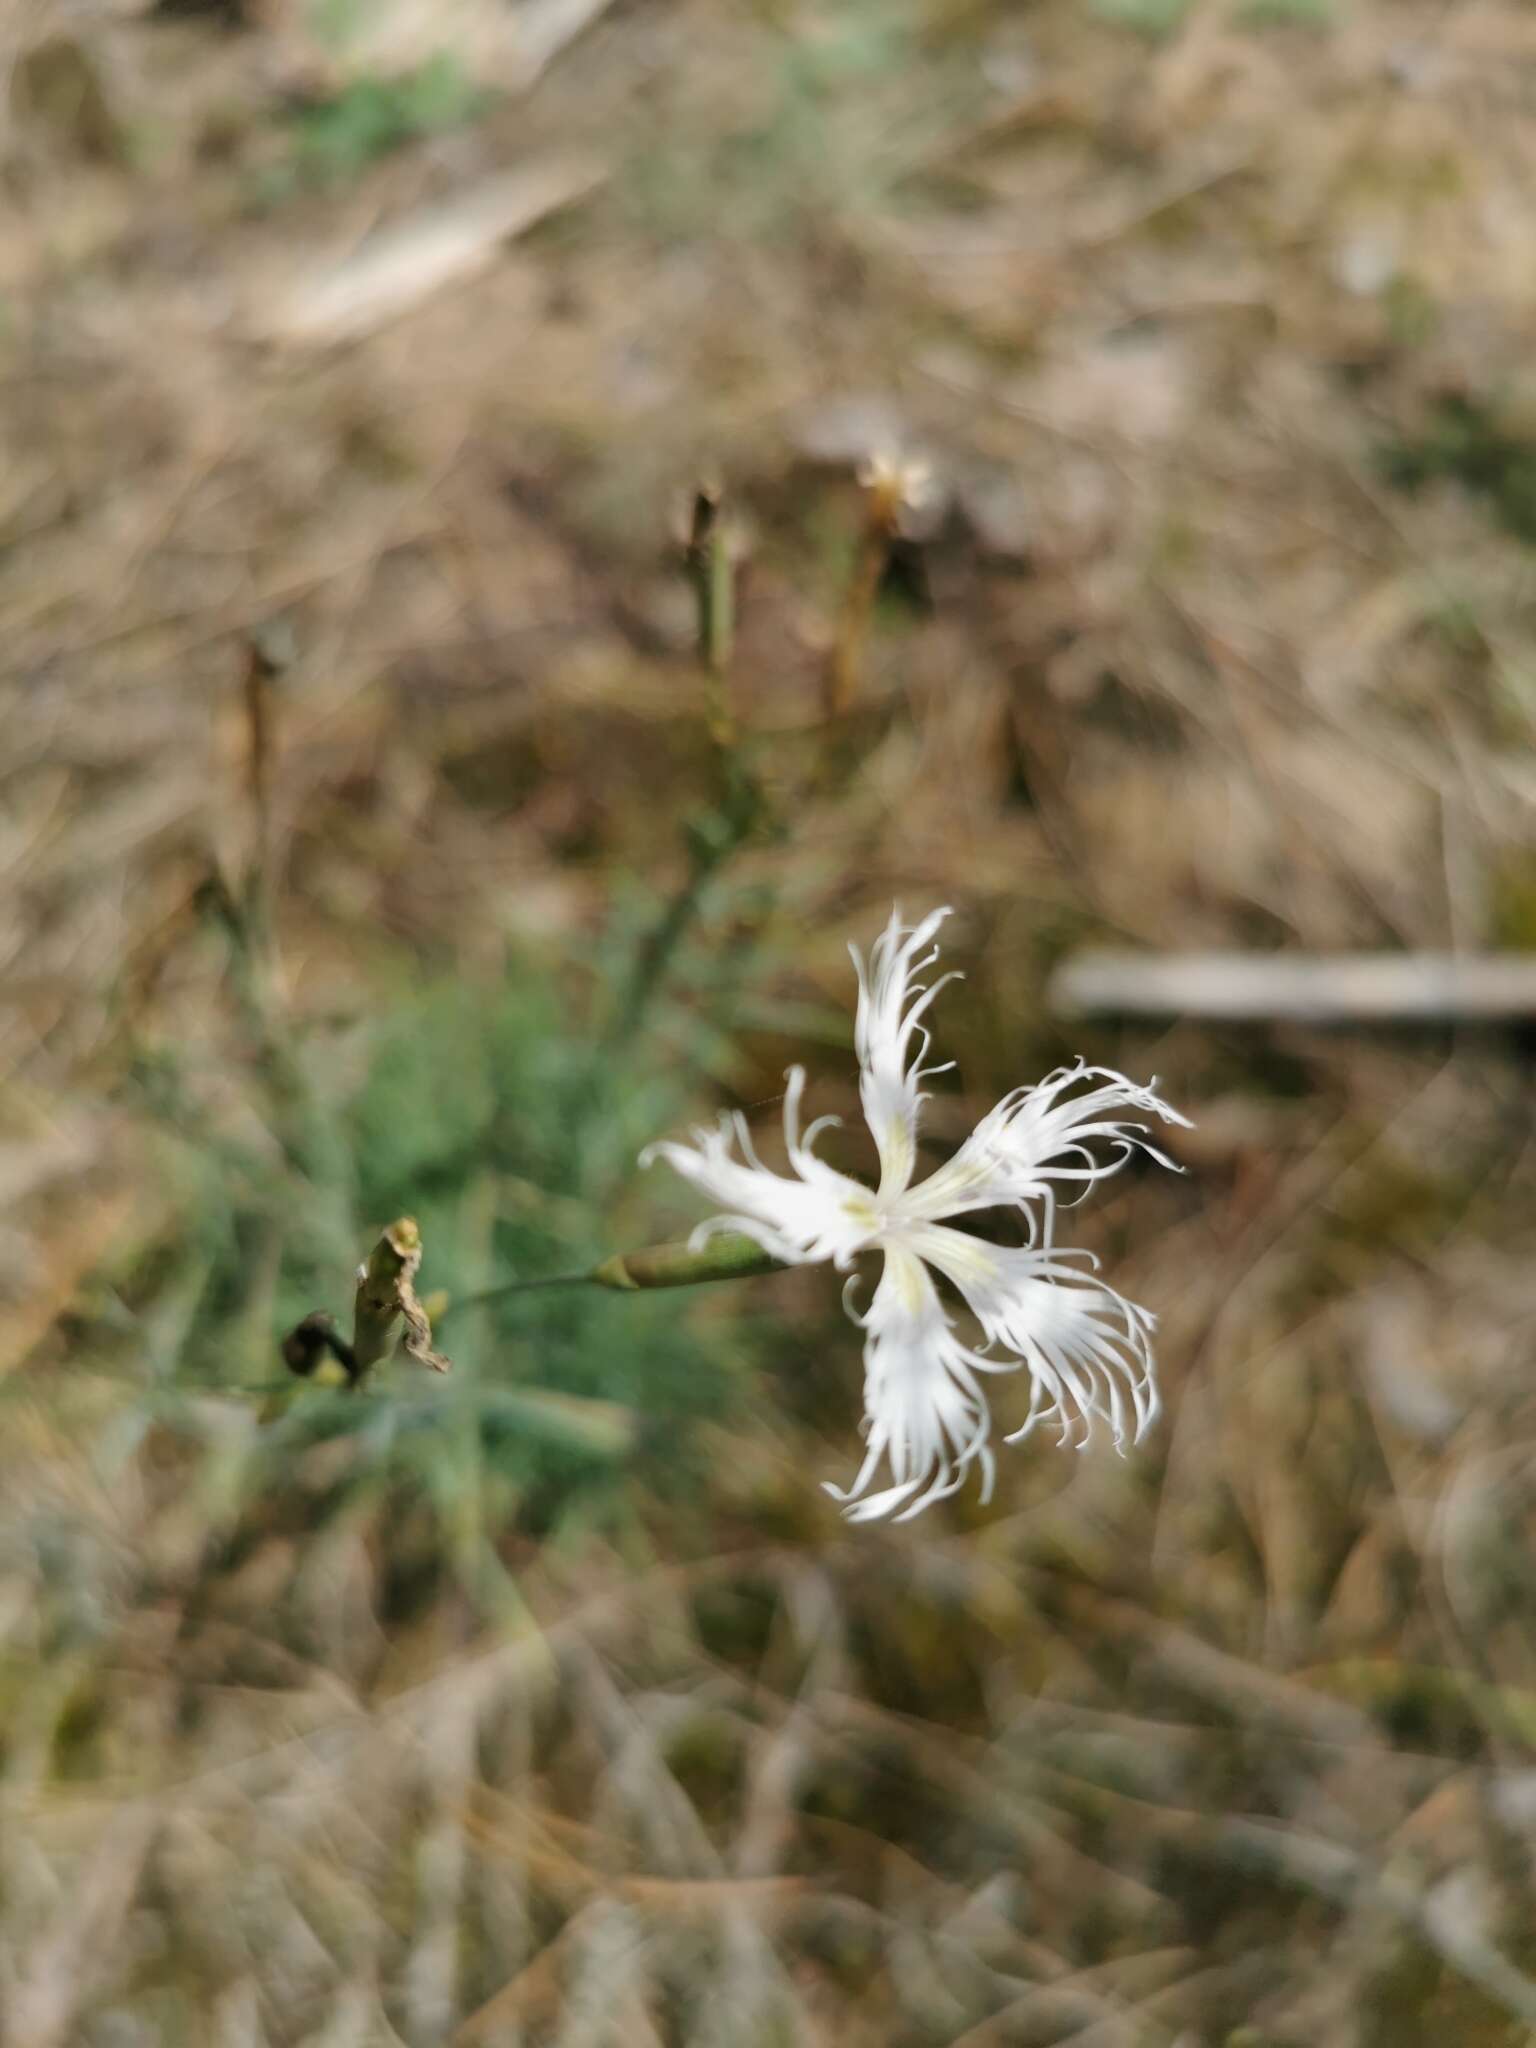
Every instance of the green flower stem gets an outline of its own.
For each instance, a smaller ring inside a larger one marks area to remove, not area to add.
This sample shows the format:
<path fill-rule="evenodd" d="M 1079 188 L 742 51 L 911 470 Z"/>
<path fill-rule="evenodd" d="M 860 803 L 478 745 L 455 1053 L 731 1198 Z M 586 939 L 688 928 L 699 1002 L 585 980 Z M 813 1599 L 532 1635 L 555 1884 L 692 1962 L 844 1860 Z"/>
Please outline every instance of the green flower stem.
<path fill-rule="evenodd" d="M 662 1244 L 611 1257 L 587 1276 L 596 1284 L 623 1291 L 682 1286 L 749 1277 L 782 1270 L 785 1263 L 769 1255 L 752 1238 L 736 1233 L 723 1233 L 709 1239 L 697 1250 L 684 1243 Z"/>
<path fill-rule="evenodd" d="M 716 1235 L 696 1251 L 684 1243 L 660 1244 L 614 1255 L 586 1272 L 510 1282 L 474 1295 L 451 1300 L 439 1313 L 437 1321 L 461 1309 L 482 1305 L 522 1293 L 567 1286 L 597 1286 L 623 1292 L 694 1285 L 745 1278 L 783 1270 L 783 1262 L 771 1257 L 753 1240 L 739 1233 Z"/>

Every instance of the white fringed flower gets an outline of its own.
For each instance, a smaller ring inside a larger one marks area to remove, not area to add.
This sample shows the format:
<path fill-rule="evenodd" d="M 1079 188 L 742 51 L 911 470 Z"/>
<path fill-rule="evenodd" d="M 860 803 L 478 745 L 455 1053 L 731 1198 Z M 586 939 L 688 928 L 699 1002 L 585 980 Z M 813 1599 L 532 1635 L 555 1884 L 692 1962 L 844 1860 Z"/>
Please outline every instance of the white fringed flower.
<path fill-rule="evenodd" d="M 974 1463 L 989 1497 L 995 1470 L 983 1376 L 1025 1370 L 1032 1385 L 1028 1413 L 1010 1442 L 1049 1422 L 1064 1441 L 1088 1442 L 1098 1421 L 1107 1424 L 1117 1445 L 1140 1437 L 1159 1410 L 1151 1347 L 1154 1317 L 1097 1280 L 1092 1254 L 1056 1249 L 1052 1243 L 1058 1188 L 1086 1191 L 1140 1149 L 1171 1165 L 1127 1112 L 1187 1124 L 1153 1092 L 1112 1071 L 1078 1064 L 1007 1095 L 986 1115 L 949 1161 L 913 1187 L 923 1081 L 941 1068 L 924 1068 L 930 1041 L 923 1018 L 943 980 L 926 987 L 917 979 L 939 956 L 927 946 L 948 911 L 940 909 L 909 929 L 895 912 L 867 962 L 852 948 L 859 981 L 856 1034 L 862 1107 L 879 1155 L 880 1179 L 874 1191 L 831 1167 L 812 1148 L 828 1117 L 800 1131 L 804 1070 L 791 1068 L 783 1107 L 789 1174 L 763 1166 L 740 1114 L 693 1133 L 693 1143 L 658 1142 L 641 1159 L 663 1158 L 723 1209 L 694 1232 L 694 1245 L 721 1231 L 742 1232 L 787 1264 L 829 1261 L 846 1271 L 861 1252 L 880 1252 L 884 1266 L 866 1312 L 848 1311 L 865 1331 L 866 1456 L 850 1489 L 829 1488 L 852 1519 L 908 1518 L 957 1489 Z M 1015 1207 L 1026 1220 L 1025 1243 L 995 1246 L 948 1226 L 948 1218 L 996 1207 Z M 981 1327 L 979 1347 L 962 1341 L 934 1283 L 935 1272 L 953 1284 Z M 883 1465 L 890 1483 L 874 1486 Z"/>

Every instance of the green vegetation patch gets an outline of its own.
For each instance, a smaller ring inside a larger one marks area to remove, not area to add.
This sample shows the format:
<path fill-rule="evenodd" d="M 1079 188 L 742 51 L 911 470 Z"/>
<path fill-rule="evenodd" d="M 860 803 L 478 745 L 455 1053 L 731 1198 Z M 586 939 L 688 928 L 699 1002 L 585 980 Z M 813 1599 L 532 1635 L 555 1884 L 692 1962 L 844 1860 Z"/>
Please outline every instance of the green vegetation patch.
<path fill-rule="evenodd" d="M 1382 473 L 1393 486 L 1411 494 L 1441 479 L 1453 481 L 1477 499 L 1503 529 L 1524 542 L 1536 544 L 1536 436 L 1510 423 L 1492 403 L 1470 395 L 1450 394 L 1438 398 L 1422 430 L 1388 443 L 1381 452 Z"/>
<path fill-rule="evenodd" d="M 490 96 L 469 77 L 454 54 L 442 50 L 412 70 L 388 76 L 362 75 L 352 80 L 333 97 L 305 107 L 292 117 L 292 154 L 289 168 L 294 181 L 311 185 L 342 184 L 358 176 L 375 161 L 412 142 L 466 125 L 484 111 Z"/>

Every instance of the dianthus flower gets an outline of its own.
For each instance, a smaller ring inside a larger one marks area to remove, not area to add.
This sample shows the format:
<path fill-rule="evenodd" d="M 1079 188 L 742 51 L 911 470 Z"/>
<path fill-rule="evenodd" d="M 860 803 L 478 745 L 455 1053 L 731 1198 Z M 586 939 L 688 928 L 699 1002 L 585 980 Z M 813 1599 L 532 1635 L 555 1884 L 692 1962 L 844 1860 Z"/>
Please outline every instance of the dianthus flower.
<path fill-rule="evenodd" d="M 850 1488 L 827 1487 L 852 1519 L 908 1518 L 958 1489 L 972 1464 L 980 1467 L 986 1500 L 996 1474 L 985 1376 L 1024 1371 L 1031 1387 L 1026 1419 L 1004 1440 L 1014 1443 L 1044 1422 L 1081 1447 L 1104 1422 L 1118 1445 L 1140 1437 L 1159 1412 L 1151 1339 L 1155 1318 L 1096 1278 L 1096 1258 L 1053 1245 L 1058 1191 L 1075 1187 L 1083 1194 L 1140 1150 L 1171 1166 L 1129 1111 L 1187 1126 L 1156 1093 L 1111 1070 L 1077 1063 L 1002 1097 L 943 1166 L 913 1185 L 924 1081 L 945 1068 L 924 1066 L 931 1039 L 922 1018 L 949 975 L 927 987 L 917 979 L 939 956 L 928 944 L 948 911 L 941 908 L 909 929 L 895 911 L 867 962 L 851 947 L 859 981 L 855 1032 L 862 1109 L 879 1155 L 879 1182 L 873 1189 L 833 1168 L 813 1150 L 818 1133 L 839 1120 L 825 1116 L 800 1132 L 804 1069 L 789 1069 L 783 1110 L 789 1174 L 763 1166 L 739 1112 L 692 1133 L 693 1143 L 665 1141 L 649 1147 L 641 1163 L 659 1156 L 722 1208 L 692 1235 L 695 1246 L 719 1231 L 742 1232 L 788 1265 L 827 1262 L 847 1271 L 861 1254 L 880 1253 L 884 1265 L 865 1313 L 854 1308 L 850 1278 L 844 1304 L 865 1333 L 865 1458 Z M 954 1217 L 1013 1207 L 1025 1218 L 1025 1243 L 999 1245 L 950 1227 Z M 947 1279 L 974 1315 L 982 1341 L 971 1345 L 958 1333 L 934 1279 Z"/>

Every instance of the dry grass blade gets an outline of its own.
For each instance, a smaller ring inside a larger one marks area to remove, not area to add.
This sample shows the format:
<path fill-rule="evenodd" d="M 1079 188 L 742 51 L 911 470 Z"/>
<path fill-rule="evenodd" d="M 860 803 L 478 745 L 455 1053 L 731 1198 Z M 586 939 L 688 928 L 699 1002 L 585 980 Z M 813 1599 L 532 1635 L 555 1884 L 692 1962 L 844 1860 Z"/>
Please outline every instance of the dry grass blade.
<path fill-rule="evenodd" d="M 554 2013 L 559 2001 L 562 1972 L 569 1952 L 579 1946 L 600 1910 L 600 1902 L 593 1901 L 571 1917 L 557 1935 L 530 1962 L 464 2021 L 452 2038 L 456 2048 L 473 2048 L 473 2044 L 493 2042 L 503 2038 L 502 2029 L 524 2027 Z"/>
<path fill-rule="evenodd" d="M 525 90 L 531 87 L 553 61 L 609 8 L 613 0 L 527 0 L 518 11 L 513 30 L 514 46 L 510 81 Z"/>
<path fill-rule="evenodd" d="M 450 286 L 463 282 L 489 265 L 502 245 L 552 213 L 590 194 L 607 174 L 595 160 L 572 158 L 500 175 L 378 231 L 348 256 L 315 271 L 301 283 L 275 293 L 271 302 L 251 315 L 247 325 L 255 337 L 291 345 L 320 346 L 358 340 Z"/>
<path fill-rule="evenodd" d="M 141 1872 L 160 1823 L 160 1815 L 145 1803 L 120 1809 L 109 1823 L 84 1872 L 14 1974 L 5 2017 L 5 2048 L 59 2048 L 77 2037 L 77 2022 L 83 2005 L 93 1995 L 99 1973 L 109 1966 L 138 1889 Z"/>
<path fill-rule="evenodd" d="M 1122 1959 L 1080 1972 L 1066 1972 L 1025 1992 L 950 2044 L 948 2048 L 1003 2048 L 1048 2026 L 1070 2031 L 1057 2038 L 1113 2044 L 1172 2043 L 1179 2038 L 1175 2021 L 1160 2025 L 1156 2009 L 1202 1974 L 1189 1970 L 1198 1953 L 1186 1948 L 1170 1948 Z"/>

